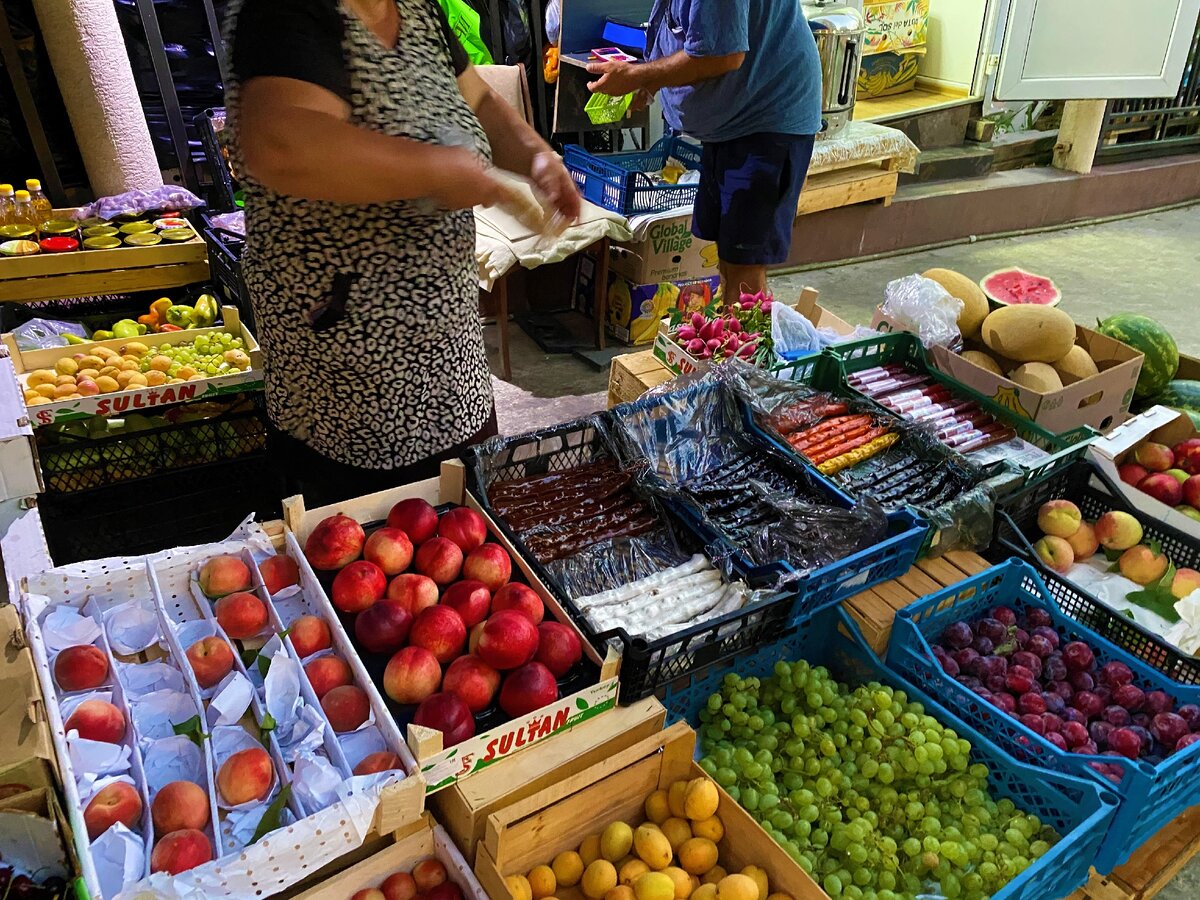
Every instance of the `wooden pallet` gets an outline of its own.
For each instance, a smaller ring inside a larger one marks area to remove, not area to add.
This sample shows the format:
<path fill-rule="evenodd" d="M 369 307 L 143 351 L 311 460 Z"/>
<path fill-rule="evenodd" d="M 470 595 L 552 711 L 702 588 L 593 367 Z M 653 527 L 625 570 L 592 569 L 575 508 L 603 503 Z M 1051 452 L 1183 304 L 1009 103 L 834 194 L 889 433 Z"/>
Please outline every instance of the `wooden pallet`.
<path fill-rule="evenodd" d="M 941 557 L 921 560 L 904 575 L 891 581 L 885 582 L 846 600 L 843 605 L 857 624 L 873 650 L 882 657 L 886 650 L 896 612 L 923 597 L 957 583 L 990 567 L 989 563 L 977 554 L 966 551 L 950 551 Z"/>
<path fill-rule="evenodd" d="M 858 164 L 845 168 L 822 172 L 811 173 L 806 181 L 798 202 L 797 216 L 803 215 L 881 199 L 884 206 L 890 206 L 898 187 L 899 161 L 893 158 L 877 163 Z"/>
<path fill-rule="evenodd" d="M 1067 900 L 1149 900 L 1158 894 L 1200 851 L 1200 806 L 1194 806 L 1183 813 L 1142 845 L 1132 856 L 1129 861 L 1106 876 L 1094 874 L 1088 883 L 1073 894 Z"/>

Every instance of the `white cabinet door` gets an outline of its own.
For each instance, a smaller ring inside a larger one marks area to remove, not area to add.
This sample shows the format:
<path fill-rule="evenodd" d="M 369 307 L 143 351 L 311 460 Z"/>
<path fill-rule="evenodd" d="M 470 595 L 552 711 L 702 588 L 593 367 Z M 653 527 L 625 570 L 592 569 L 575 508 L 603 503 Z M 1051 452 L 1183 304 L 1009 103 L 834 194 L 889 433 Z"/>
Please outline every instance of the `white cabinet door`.
<path fill-rule="evenodd" d="M 1200 0 L 1011 0 L 994 93 L 999 100 L 1030 100 L 1171 97 L 1177 93 L 1200 11 Z"/>

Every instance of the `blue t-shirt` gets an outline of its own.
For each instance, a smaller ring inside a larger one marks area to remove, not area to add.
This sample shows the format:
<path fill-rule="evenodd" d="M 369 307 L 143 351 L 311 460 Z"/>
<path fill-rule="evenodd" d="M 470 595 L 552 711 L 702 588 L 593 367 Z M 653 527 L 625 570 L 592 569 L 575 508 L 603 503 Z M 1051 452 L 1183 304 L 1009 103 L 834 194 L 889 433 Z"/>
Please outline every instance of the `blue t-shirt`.
<path fill-rule="evenodd" d="M 746 54 L 742 66 L 737 70 L 692 86 L 662 89 L 660 95 L 665 117 L 670 126 L 706 142 L 719 142 L 764 132 L 805 135 L 821 131 L 821 69 L 815 41 L 797 0 L 656 0 L 651 18 L 649 35 L 650 59 L 665 58 L 682 50 L 694 57 Z"/>

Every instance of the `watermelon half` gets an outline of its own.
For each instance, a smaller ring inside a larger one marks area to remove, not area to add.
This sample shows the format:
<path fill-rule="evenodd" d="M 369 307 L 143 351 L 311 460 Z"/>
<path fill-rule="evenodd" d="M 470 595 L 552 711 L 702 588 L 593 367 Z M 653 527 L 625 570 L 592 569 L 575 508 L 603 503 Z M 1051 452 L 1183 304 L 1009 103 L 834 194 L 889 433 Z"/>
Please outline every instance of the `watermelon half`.
<path fill-rule="evenodd" d="M 1019 305 L 1028 304 L 1056 307 L 1063 298 L 1055 283 L 1051 279 L 1028 272 L 1018 268 L 1011 268 L 994 272 L 981 279 L 980 286 L 990 300 L 1000 305 Z"/>

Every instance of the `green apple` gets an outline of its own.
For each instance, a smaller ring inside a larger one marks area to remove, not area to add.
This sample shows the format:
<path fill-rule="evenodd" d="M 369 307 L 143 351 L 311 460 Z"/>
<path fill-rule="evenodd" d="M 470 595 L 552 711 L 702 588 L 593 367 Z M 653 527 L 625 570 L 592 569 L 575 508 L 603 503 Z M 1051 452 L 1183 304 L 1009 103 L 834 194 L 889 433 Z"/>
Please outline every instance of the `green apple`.
<path fill-rule="evenodd" d="M 1200 511 L 1185 504 L 1175 507 L 1175 510 L 1183 515 L 1200 522 Z"/>
<path fill-rule="evenodd" d="M 1166 473 L 1176 479 L 1180 483 L 1187 481 L 1190 476 L 1189 473 L 1177 468 L 1167 469 Z"/>

